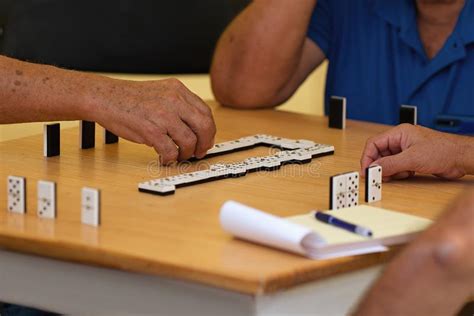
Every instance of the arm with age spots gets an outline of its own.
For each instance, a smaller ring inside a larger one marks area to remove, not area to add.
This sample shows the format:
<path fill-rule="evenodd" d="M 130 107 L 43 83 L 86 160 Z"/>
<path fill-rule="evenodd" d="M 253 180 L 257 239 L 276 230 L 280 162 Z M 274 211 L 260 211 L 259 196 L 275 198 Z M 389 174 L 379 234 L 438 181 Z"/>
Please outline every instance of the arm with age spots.
<path fill-rule="evenodd" d="M 460 178 L 467 174 L 474 174 L 474 138 L 438 132 L 424 127 L 407 124 L 402 124 L 383 133 L 367 140 L 361 159 L 361 166 L 362 170 L 373 164 L 382 165 L 384 180 L 408 178 L 416 173 L 433 174 L 440 177 L 450 179 Z"/>
<path fill-rule="evenodd" d="M 73 120 L 83 120 L 94 121 L 123 138 L 153 147 L 160 154 L 162 163 L 166 164 L 178 160 L 184 160 L 194 156 L 199 158 L 205 155 L 208 149 L 212 147 L 216 129 L 211 111 L 205 103 L 176 79 L 142 82 L 137 82 L 112 79 L 97 75 L 65 70 L 54 67 L 23 62 L 0 56 L 0 124 L 42 121 Z"/>
<path fill-rule="evenodd" d="M 474 190 L 470 189 L 431 226 L 428 230 L 423 233 L 387 266 L 381 277 L 374 284 L 362 300 L 354 315 L 374 316 L 383 315 L 389 316 L 394 315 L 455 315 L 474 294 Z"/>

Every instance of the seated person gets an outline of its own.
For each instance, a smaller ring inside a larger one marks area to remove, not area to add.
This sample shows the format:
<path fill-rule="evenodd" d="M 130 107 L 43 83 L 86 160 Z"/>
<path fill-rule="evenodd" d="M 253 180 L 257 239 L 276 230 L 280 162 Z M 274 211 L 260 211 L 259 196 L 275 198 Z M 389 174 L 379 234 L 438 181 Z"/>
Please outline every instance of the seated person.
<path fill-rule="evenodd" d="M 385 269 L 382 275 L 363 298 L 354 315 L 374 316 L 383 315 L 455 315 L 467 301 L 474 296 L 474 189 L 471 188 L 440 216 L 438 220 L 400 253 Z M 416 172 L 430 174 L 449 179 L 459 178 L 467 174 L 474 175 L 474 138 L 451 135 L 430 130 L 426 128 L 403 124 L 368 140 L 361 159 L 362 169 L 374 163 L 382 166 L 385 179 L 399 179 L 411 176 Z"/>
<path fill-rule="evenodd" d="M 399 109 L 402 104 L 412 104 L 418 106 L 418 123 L 428 127 L 434 126 L 437 115 L 444 114 L 474 116 L 474 91 L 471 87 L 474 66 L 474 2 L 462 0 L 443 1 L 437 0 L 407 0 L 399 1 L 377 0 L 258 0 L 251 3 L 230 25 L 219 40 L 211 69 L 212 85 L 217 100 L 225 105 L 240 108 L 272 107 L 281 104 L 293 94 L 312 71 L 327 59 L 329 63 L 326 86 L 326 113 L 329 97 L 333 95 L 348 97 L 348 118 L 390 124 L 399 124 Z"/>

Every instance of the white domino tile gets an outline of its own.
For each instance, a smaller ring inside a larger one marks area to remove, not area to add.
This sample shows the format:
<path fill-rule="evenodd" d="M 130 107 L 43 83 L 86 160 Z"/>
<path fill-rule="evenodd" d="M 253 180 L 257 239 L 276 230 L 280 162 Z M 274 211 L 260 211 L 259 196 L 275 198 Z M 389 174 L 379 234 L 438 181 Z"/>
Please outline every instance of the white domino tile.
<path fill-rule="evenodd" d="M 262 162 L 260 158 L 258 157 L 252 157 L 244 160 L 244 164 L 246 164 L 247 171 L 252 171 L 260 169 L 262 166 Z"/>
<path fill-rule="evenodd" d="M 244 137 L 240 138 L 240 142 L 247 145 L 248 146 L 253 146 L 257 144 L 258 144 L 258 139 L 256 137 L 252 136 L 246 136 L 248 137 Z"/>
<path fill-rule="evenodd" d="M 174 185 L 176 186 L 188 183 L 193 181 L 193 178 L 188 175 L 190 174 L 183 174 L 174 176 L 168 178 L 169 183 Z"/>
<path fill-rule="evenodd" d="M 202 170 L 194 172 L 193 173 L 194 177 L 196 180 L 197 181 L 202 181 L 208 179 L 212 177 L 210 170 L 206 169 L 208 170 Z"/>
<path fill-rule="evenodd" d="M 38 217 L 52 219 L 56 218 L 56 185 L 54 182 L 39 180 L 37 186 L 37 213 Z"/>
<path fill-rule="evenodd" d="M 312 158 L 312 155 L 304 152 L 298 152 L 291 158 L 295 161 L 302 162 L 313 159 Z"/>
<path fill-rule="evenodd" d="M 330 205 L 330 209 L 335 210 L 347 207 L 346 206 L 347 179 L 345 173 L 340 175 L 335 175 L 330 178 L 330 187 L 331 185 L 330 194 L 330 198 L 331 200 Z"/>
<path fill-rule="evenodd" d="M 274 156 L 268 156 L 262 158 L 262 167 L 266 169 L 271 169 L 279 167 L 281 164 L 281 163 L 278 157 Z"/>
<path fill-rule="evenodd" d="M 230 174 L 230 172 L 225 164 L 213 164 L 215 165 L 211 165 L 209 170 L 212 177 L 221 177 L 226 176 Z"/>
<path fill-rule="evenodd" d="M 284 150 L 275 154 L 275 156 L 279 161 L 282 164 L 289 161 L 293 161 L 297 157 L 298 153 L 296 151 L 292 150 Z"/>
<path fill-rule="evenodd" d="M 269 135 L 261 135 L 259 139 L 261 144 L 265 144 L 269 146 L 276 146 L 280 147 L 285 141 L 283 138 L 271 136 Z"/>
<path fill-rule="evenodd" d="M 300 147 L 297 148 L 308 148 L 316 145 L 315 141 L 314 143 L 313 141 L 300 139 L 301 140 L 298 140 L 294 143 L 296 144 Z"/>
<path fill-rule="evenodd" d="M 365 178 L 366 184 L 366 202 L 370 203 L 382 200 L 382 166 L 371 166 L 366 169 L 366 180 Z"/>
<path fill-rule="evenodd" d="M 353 207 L 358 205 L 359 203 L 359 174 L 360 173 L 356 172 L 345 173 L 346 179 L 346 207 Z"/>
<path fill-rule="evenodd" d="M 298 149 L 300 148 L 298 144 L 292 143 L 286 143 L 282 142 L 279 146 L 284 149 L 287 150 L 293 150 Z"/>
<path fill-rule="evenodd" d="M 175 185 L 155 183 L 150 182 L 146 182 L 144 183 L 140 183 L 139 186 L 139 191 L 150 192 L 150 193 L 154 192 L 157 194 L 167 195 L 166 194 L 174 193 L 176 189 Z"/>
<path fill-rule="evenodd" d="M 247 170 L 246 166 L 242 163 L 234 163 L 236 164 L 231 164 L 227 166 L 227 167 L 229 171 L 229 175 L 233 177 L 239 176 L 244 174 L 248 171 Z"/>
<path fill-rule="evenodd" d="M 240 139 L 238 140 L 232 141 L 228 144 L 232 151 L 233 150 L 244 148 L 248 147 L 253 145 L 253 144 L 246 141 L 241 141 Z"/>
<path fill-rule="evenodd" d="M 209 151 L 208 149 L 207 155 L 217 154 L 223 152 L 229 151 L 229 148 L 225 145 L 227 144 L 215 144 Z"/>
<path fill-rule="evenodd" d="M 270 135 L 264 134 L 257 134 L 253 136 L 257 139 L 258 139 L 258 143 L 268 143 L 272 141 L 275 137 Z"/>
<path fill-rule="evenodd" d="M 313 156 L 313 157 L 319 155 L 334 152 L 334 148 L 333 146 L 317 144 L 316 145 L 309 147 L 301 149 L 299 151 L 307 153 Z"/>
<path fill-rule="evenodd" d="M 7 207 L 8 211 L 13 213 L 24 214 L 26 213 L 26 180 L 24 177 L 12 176 L 8 176 L 7 181 L 8 198 Z"/>
<path fill-rule="evenodd" d="M 100 193 L 98 189 L 84 187 L 82 190 L 81 203 L 81 220 L 83 224 L 94 226 L 100 226 Z"/>
<path fill-rule="evenodd" d="M 360 177 L 358 172 L 349 172 L 347 173 L 341 174 L 331 177 L 330 186 L 330 209 L 337 210 L 343 208 L 348 208 L 356 206 L 359 204 L 359 181 Z"/>

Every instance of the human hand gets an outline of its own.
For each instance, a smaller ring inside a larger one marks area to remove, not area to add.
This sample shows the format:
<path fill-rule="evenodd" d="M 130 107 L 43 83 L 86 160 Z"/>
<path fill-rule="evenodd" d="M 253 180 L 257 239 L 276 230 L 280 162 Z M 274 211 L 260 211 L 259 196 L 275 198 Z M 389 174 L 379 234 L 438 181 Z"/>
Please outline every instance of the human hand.
<path fill-rule="evenodd" d="M 401 179 L 413 176 L 415 172 L 427 174 L 433 174 L 437 176 L 449 179 L 459 178 L 465 175 L 467 171 L 464 165 L 464 150 L 467 142 L 471 141 L 466 137 L 439 132 L 419 126 L 415 126 L 408 124 L 402 124 L 367 140 L 361 159 L 361 167 L 364 171 L 369 165 L 376 164 L 382 166 L 383 172 L 384 180 L 397 179 Z"/>
<path fill-rule="evenodd" d="M 213 145 L 216 128 L 210 108 L 196 95 L 189 90 L 179 81 L 175 79 L 141 82 L 112 80 L 103 78 L 106 82 L 99 83 L 91 96 L 93 106 L 91 107 L 92 119 L 107 129 L 121 137 L 138 143 L 142 143 L 152 147 L 160 154 L 161 164 L 167 164 L 179 160 L 185 160 L 193 157 L 202 158 Z"/>

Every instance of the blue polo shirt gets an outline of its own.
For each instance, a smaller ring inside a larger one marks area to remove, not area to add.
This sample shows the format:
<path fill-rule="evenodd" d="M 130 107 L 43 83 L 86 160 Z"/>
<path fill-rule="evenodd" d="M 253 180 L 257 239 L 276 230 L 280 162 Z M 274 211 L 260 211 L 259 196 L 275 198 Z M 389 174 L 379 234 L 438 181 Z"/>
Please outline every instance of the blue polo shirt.
<path fill-rule="evenodd" d="M 328 112 L 328 100 L 331 95 L 347 97 L 347 114 L 349 118 L 388 124 L 399 124 L 399 105 L 416 105 L 418 109 L 418 124 L 433 127 L 437 115 L 442 114 L 474 116 L 474 0 L 467 0 L 454 31 L 436 56 L 430 60 L 425 53 L 417 28 L 415 0 L 318 0 L 309 26 L 308 35 L 323 51 L 329 61 L 326 89 L 325 111 Z"/>

